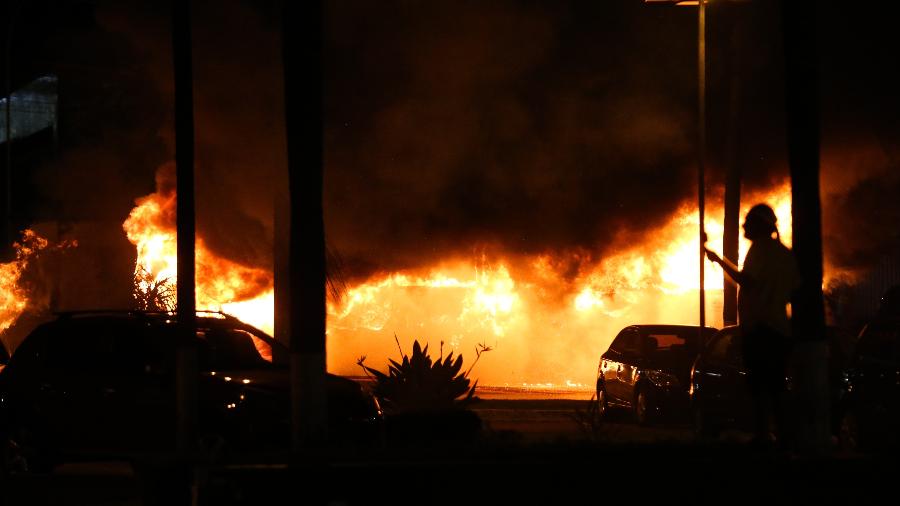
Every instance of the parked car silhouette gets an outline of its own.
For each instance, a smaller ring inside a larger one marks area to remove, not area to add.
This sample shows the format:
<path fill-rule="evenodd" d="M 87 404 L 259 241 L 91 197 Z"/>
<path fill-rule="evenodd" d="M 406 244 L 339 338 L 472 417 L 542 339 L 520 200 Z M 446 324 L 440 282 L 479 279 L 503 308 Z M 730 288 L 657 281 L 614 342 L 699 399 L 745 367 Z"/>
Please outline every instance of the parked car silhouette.
<path fill-rule="evenodd" d="M 620 332 L 600 359 L 596 387 L 599 415 L 606 416 L 611 407 L 630 409 L 639 424 L 648 424 L 658 420 L 687 417 L 689 404 L 688 390 L 690 367 L 700 348 L 700 328 L 696 326 L 668 325 L 631 325 Z M 703 334 L 706 338 L 711 337 L 717 329 L 706 327 Z"/>
<path fill-rule="evenodd" d="M 900 317 L 880 317 L 867 324 L 860 333 L 850 364 L 843 376 L 845 394 L 835 408 L 840 420 L 838 430 L 842 444 L 850 449 L 861 449 L 866 450 L 896 448 L 900 445 L 900 380 Z"/>
<path fill-rule="evenodd" d="M 135 457 L 173 449 L 175 438 L 175 385 L 176 315 L 164 313 L 123 312 L 87 313 L 62 314 L 55 320 L 38 326 L 19 346 L 0 375 L 0 427 L 6 466 L 44 470 L 55 461 L 110 456 Z M 198 382 L 198 436 L 204 441 L 237 449 L 288 448 L 290 439 L 289 358 L 286 348 L 262 331 L 224 314 L 200 313 L 197 318 Z M 338 442 L 362 443 L 377 438 L 382 414 L 376 400 L 354 381 L 329 374 L 327 378 L 329 437 Z"/>
<path fill-rule="evenodd" d="M 753 430 L 753 403 L 747 383 L 747 371 L 743 363 L 740 326 L 728 326 L 717 332 L 706 344 L 698 355 L 691 369 L 690 382 L 691 415 L 695 432 L 703 436 L 715 436 L 725 429 Z M 830 401 L 832 406 L 840 406 L 846 393 L 846 377 L 845 370 L 853 338 L 837 327 L 827 327 L 827 339 L 829 362 Z M 832 430 L 836 432 L 838 419 L 833 411 Z M 789 392 L 792 384 L 791 374 L 789 370 L 786 379 Z"/>

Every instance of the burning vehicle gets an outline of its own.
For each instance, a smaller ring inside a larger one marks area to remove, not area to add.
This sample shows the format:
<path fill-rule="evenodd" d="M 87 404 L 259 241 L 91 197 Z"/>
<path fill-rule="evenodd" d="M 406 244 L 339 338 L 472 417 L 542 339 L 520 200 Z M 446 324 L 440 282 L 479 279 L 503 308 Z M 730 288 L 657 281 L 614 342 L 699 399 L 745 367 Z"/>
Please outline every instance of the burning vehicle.
<path fill-rule="evenodd" d="M 58 461 L 113 457 L 137 458 L 175 449 L 175 363 L 177 318 L 173 313 L 133 312 L 77 312 L 60 314 L 57 319 L 39 326 L 18 346 L 0 376 L 0 425 L 2 429 L 6 470 L 17 471 L 46 470 Z M 290 446 L 289 354 L 284 346 L 260 330 L 222 313 L 199 313 L 195 343 L 198 351 L 198 436 L 206 451 L 282 451 Z M 352 380 L 329 374 L 327 378 L 329 437 L 335 444 L 362 445 L 378 441 L 382 412 L 376 400 Z"/>

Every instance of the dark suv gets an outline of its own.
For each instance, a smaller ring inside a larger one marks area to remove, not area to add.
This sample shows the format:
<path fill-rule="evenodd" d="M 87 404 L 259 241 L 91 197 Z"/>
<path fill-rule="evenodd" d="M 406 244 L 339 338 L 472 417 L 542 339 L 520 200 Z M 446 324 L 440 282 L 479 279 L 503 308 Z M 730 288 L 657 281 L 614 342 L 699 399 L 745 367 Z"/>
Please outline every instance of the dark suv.
<path fill-rule="evenodd" d="M 600 359 L 596 389 L 600 416 L 605 416 L 611 407 L 631 409 L 638 424 L 647 424 L 663 418 L 677 419 L 688 414 L 688 391 L 690 367 L 700 348 L 700 327 L 676 325 L 635 325 L 623 328 Z M 717 329 L 707 327 L 703 329 L 705 338 L 712 336 Z"/>
<path fill-rule="evenodd" d="M 32 469 L 67 458 L 133 456 L 173 449 L 175 438 L 175 384 L 176 316 L 168 313 L 123 312 L 63 313 L 55 320 L 38 326 L 15 351 L 0 375 L 0 422 L 7 458 L 4 464 L 29 462 Z M 233 448 L 286 449 L 289 445 L 290 414 L 288 353 L 285 347 L 263 332 L 232 317 L 214 313 L 202 313 L 197 316 L 198 386 L 198 436 Z M 376 400 L 354 381 L 329 374 L 327 378 L 329 437 L 338 442 L 364 443 L 377 437 L 381 421 L 381 411 Z"/>

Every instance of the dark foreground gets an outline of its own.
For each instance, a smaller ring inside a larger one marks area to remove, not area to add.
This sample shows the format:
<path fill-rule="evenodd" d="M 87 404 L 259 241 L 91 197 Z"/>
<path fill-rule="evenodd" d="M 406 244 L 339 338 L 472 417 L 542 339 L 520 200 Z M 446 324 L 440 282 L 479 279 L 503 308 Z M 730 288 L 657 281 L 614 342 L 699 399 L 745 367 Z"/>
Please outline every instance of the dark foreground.
<path fill-rule="evenodd" d="M 585 401 L 493 401 L 482 402 L 478 409 L 488 429 L 478 440 L 443 440 L 439 435 L 397 446 L 360 453 L 336 451 L 296 458 L 285 455 L 254 456 L 225 466 L 201 467 L 182 473 L 170 462 L 66 464 L 48 475 L 16 475 L 2 485 L 4 504 L 79 504 L 114 505 L 171 504 L 266 504 L 594 504 L 612 501 L 645 502 L 651 498 L 669 504 L 791 499 L 861 500 L 885 493 L 894 498 L 900 461 L 892 454 L 854 454 L 836 451 L 826 457 L 813 458 L 749 447 L 738 433 L 712 441 L 696 441 L 686 428 L 677 426 L 645 429 L 618 421 L 591 428 L 584 423 Z"/>

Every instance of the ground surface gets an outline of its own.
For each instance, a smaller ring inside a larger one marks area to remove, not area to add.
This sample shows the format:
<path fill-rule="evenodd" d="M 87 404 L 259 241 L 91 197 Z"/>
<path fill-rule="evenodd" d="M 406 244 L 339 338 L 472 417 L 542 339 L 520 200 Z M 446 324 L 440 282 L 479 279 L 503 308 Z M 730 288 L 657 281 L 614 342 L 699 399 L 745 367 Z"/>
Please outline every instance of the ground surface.
<path fill-rule="evenodd" d="M 191 491 L 190 483 L 206 484 L 201 488 L 194 487 L 196 503 L 217 504 L 583 504 L 654 499 L 661 503 L 708 502 L 741 502 L 752 499 L 814 499 L 858 501 L 875 497 L 879 489 L 893 494 L 898 461 L 893 455 L 851 455 L 835 453 L 822 459 L 748 448 L 741 433 L 731 433 L 712 441 L 698 441 L 686 425 L 672 425 L 644 428 L 629 423 L 626 417 L 601 424 L 590 423 L 590 402 L 578 396 L 509 396 L 501 394 L 489 395 L 472 407 L 484 420 L 484 435 L 477 440 L 437 440 L 365 453 L 331 452 L 322 456 L 290 461 L 287 455 L 251 459 L 231 465 L 179 476 L 167 463 L 151 463 L 136 467 L 126 462 L 69 463 L 47 475 L 17 475 L 3 483 L 1 499 L 7 504 L 55 504 L 114 505 L 173 504 L 177 496 L 191 504 L 191 498 L 176 491 Z"/>

